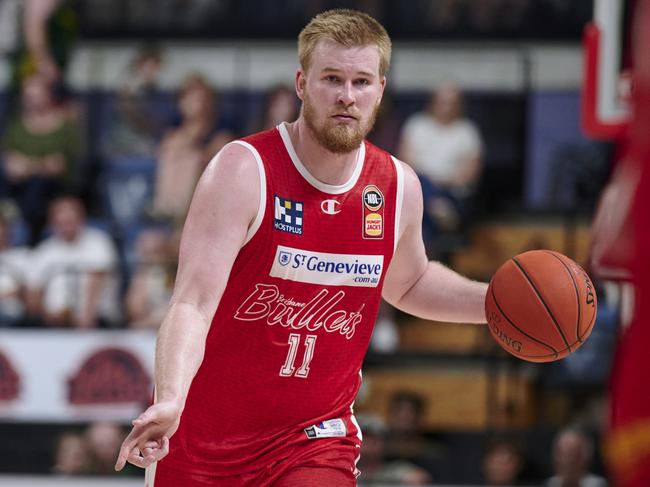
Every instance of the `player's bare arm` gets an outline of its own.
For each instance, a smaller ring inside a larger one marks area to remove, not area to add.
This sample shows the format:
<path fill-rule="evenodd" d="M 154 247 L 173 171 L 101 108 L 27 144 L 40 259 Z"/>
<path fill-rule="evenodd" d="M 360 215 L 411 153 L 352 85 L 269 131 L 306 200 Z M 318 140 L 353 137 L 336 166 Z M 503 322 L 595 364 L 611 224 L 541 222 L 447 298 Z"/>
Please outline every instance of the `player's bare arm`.
<path fill-rule="evenodd" d="M 224 290 L 234 261 L 246 238 L 248 230 L 257 215 L 260 196 L 260 179 L 257 164 L 250 151 L 239 143 L 228 144 L 211 162 L 198 183 L 183 231 L 176 283 L 168 312 L 160 328 L 156 348 L 156 403 L 134 420 L 134 428 L 124 442 L 115 467 L 119 470 L 128 462 L 143 468 L 164 457 L 168 451 L 169 438 L 176 431 L 190 385 L 203 360 L 205 341 L 212 319 Z"/>
<path fill-rule="evenodd" d="M 413 170 L 407 165 L 400 162 L 404 171 L 404 199 L 401 213 L 398 244 L 386 277 L 382 295 L 387 302 L 407 313 L 427 319 L 449 322 L 486 323 L 484 307 L 487 284 L 472 281 L 458 274 L 437 262 L 429 261 L 426 255 L 422 237 L 423 198 L 419 181 Z"/>

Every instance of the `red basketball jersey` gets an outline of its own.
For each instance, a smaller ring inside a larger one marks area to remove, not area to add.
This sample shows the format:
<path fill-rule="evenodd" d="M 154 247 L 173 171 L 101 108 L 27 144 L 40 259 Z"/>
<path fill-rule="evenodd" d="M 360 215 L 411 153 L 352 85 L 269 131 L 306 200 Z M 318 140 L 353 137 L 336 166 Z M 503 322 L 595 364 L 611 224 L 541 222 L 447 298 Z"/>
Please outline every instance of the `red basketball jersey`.
<path fill-rule="evenodd" d="M 361 383 L 361 368 L 377 315 L 383 281 L 395 248 L 402 197 L 402 177 L 400 164 L 387 153 L 366 142 L 361 145 L 354 174 L 346 184 L 334 187 L 316 180 L 297 158 L 284 124 L 276 128 L 237 141 L 252 152 L 260 169 L 262 193 L 258 215 L 237 257 L 208 335 L 204 360 L 191 386 L 179 429 L 171 441 L 171 451 L 164 464 L 209 475 L 230 475 L 258 469 L 290 456 L 302 445 L 334 438 L 359 447 L 361 435 L 352 413 L 352 405 Z"/>

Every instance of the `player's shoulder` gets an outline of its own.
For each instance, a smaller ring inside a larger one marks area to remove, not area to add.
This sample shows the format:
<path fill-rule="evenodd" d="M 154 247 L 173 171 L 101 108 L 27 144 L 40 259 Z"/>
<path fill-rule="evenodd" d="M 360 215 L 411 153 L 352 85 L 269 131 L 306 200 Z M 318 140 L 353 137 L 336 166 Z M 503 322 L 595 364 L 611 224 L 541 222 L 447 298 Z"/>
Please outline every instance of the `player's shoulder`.
<path fill-rule="evenodd" d="M 220 177 L 227 176 L 233 177 L 244 176 L 248 173 L 258 173 L 259 155 L 254 147 L 242 139 L 232 141 L 222 147 L 213 157 L 207 165 L 205 177 L 210 178 L 219 175 Z"/>
<path fill-rule="evenodd" d="M 280 143 L 281 137 L 278 127 L 274 127 L 269 129 L 268 129 L 251 134 L 241 139 L 241 142 L 248 143 L 255 147 L 261 147 Z"/>
<path fill-rule="evenodd" d="M 402 214 L 408 216 L 421 214 L 421 208 L 423 204 L 422 199 L 422 191 L 420 181 L 418 176 L 412 167 L 407 163 L 394 156 L 391 156 L 398 169 L 401 173 L 403 182 L 403 193 L 404 197 L 403 201 Z"/>
<path fill-rule="evenodd" d="M 408 192 L 409 187 L 414 183 L 419 186 L 419 180 L 416 174 L 410 165 L 399 159 L 394 155 L 387 151 L 373 144 L 369 141 L 365 139 L 366 156 L 380 155 L 387 159 L 392 166 L 394 166 L 398 173 L 398 177 L 404 177 L 405 188 Z"/>
<path fill-rule="evenodd" d="M 392 165 L 397 161 L 394 155 L 382 148 L 374 144 L 367 139 L 365 139 L 363 144 L 364 144 L 365 155 L 366 159 L 371 158 L 382 158 L 388 161 Z"/>
<path fill-rule="evenodd" d="M 415 182 L 419 185 L 419 180 L 417 175 L 411 166 L 406 162 L 401 160 L 394 155 L 389 153 L 387 153 L 390 157 L 396 168 L 399 171 L 403 174 L 405 185 Z"/>
<path fill-rule="evenodd" d="M 276 127 L 271 129 L 264 130 L 230 142 L 223 147 L 213 158 L 209 163 L 208 168 L 226 167 L 231 170 L 263 170 L 263 159 L 262 154 L 268 153 L 268 149 L 278 145 L 280 142 L 280 135 Z"/>
<path fill-rule="evenodd" d="M 228 143 L 211 159 L 199 181 L 192 202 L 188 219 L 202 218 L 205 214 L 211 218 L 212 213 L 216 207 L 228 207 L 234 213 L 243 214 L 242 221 L 247 221 L 254 216 L 258 209 L 261 190 L 262 171 L 261 166 L 251 148 L 237 140 Z M 234 207 L 228 206 L 235 203 Z"/>

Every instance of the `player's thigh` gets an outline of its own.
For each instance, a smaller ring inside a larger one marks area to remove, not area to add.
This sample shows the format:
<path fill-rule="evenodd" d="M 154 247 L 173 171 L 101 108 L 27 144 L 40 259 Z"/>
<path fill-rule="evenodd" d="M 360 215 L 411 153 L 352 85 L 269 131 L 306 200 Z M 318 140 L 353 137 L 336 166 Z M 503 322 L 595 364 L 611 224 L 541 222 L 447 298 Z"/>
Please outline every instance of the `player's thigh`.
<path fill-rule="evenodd" d="M 273 487 L 321 487 L 325 486 L 332 487 L 353 487 L 357 486 L 356 479 L 352 473 L 340 469 L 324 467 L 298 467 L 285 472 L 273 485 Z"/>

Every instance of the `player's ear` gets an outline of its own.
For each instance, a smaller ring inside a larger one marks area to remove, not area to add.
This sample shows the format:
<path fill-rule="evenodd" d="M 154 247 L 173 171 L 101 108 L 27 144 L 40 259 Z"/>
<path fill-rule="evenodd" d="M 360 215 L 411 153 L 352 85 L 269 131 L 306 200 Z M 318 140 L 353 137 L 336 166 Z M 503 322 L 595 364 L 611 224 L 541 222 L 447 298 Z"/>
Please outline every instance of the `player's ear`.
<path fill-rule="evenodd" d="M 296 93 L 299 99 L 303 102 L 304 96 L 306 78 L 305 80 L 305 74 L 301 68 L 297 70 L 295 78 L 295 87 Z"/>

